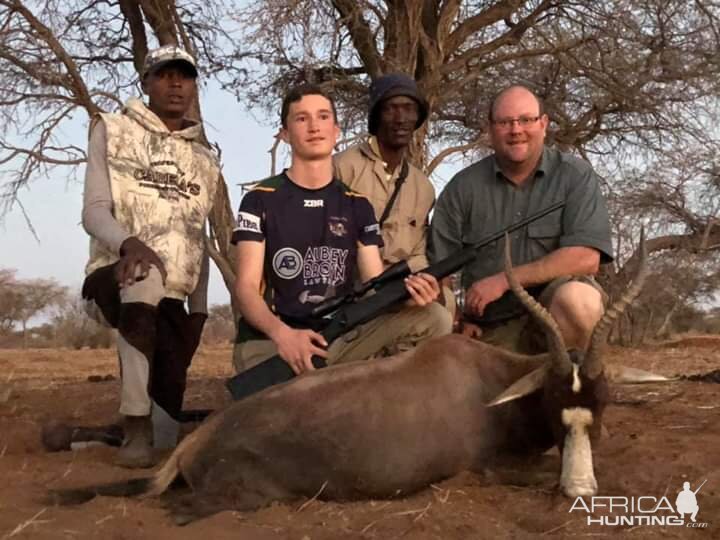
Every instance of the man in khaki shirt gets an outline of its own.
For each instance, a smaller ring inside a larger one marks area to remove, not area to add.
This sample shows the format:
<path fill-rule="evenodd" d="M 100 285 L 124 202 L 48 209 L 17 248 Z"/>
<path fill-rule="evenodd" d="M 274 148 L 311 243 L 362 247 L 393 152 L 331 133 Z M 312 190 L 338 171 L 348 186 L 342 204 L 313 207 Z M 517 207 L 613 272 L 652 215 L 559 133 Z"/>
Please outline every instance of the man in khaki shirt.
<path fill-rule="evenodd" d="M 347 185 L 368 197 L 375 211 L 377 220 L 381 219 L 403 170 L 407 173 L 386 219 L 382 225 L 383 248 L 382 255 L 385 267 L 401 260 L 406 260 L 414 272 L 427 266 L 426 243 L 428 215 L 435 201 L 434 187 L 424 173 L 406 159 L 407 148 L 412 140 L 413 132 L 423 124 L 428 114 L 428 104 L 420 94 L 414 80 L 403 74 L 389 74 L 377 79 L 370 88 L 369 127 L 370 138 L 334 156 L 335 175 Z"/>
<path fill-rule="evenodd" d="M 414 273 L 428 266 L 426 254 L 426 243 L 429 215 L 435 200 L 434 187 L 425 174 L 407 159 L 407 151 L 414 133 L 426 120 L 429 110 L 428 103 L 420 93 L 414 80 L 405 74 L 388 74 L 379 78 L 371 84 L 368 120 L 369 138 L 334 156 L 335 175 L 352 189 L 368 197 L 380 224 L 384 245 L 381 252 L 385 267 L 405 259 Z M 438 319 L 438 324 L 451 330 L 453 317 L 450 312 L 437 305 L 430 307 Z"/>

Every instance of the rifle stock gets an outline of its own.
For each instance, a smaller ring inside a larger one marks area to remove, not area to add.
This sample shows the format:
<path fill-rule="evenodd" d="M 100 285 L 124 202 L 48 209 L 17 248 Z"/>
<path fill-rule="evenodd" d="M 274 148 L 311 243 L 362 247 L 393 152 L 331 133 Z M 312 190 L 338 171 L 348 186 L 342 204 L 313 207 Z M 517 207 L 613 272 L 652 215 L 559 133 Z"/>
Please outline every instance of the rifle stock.
<path fill-rule="evenodd" d="M 361 299 L 356 302 L 343 305 L 337 309 L 326 328 L 320 332 L 329 344 L 345 333 L 385 312 L 399 302 L 409 298 L 403 277 L 387 282 L 380 287 L 375 294 Z M 295 375 L 291 368 L 279 355 L 275 355 L 255 366 L 226 380 L 226 386 L 234 399 L 239 400 L 268 387 L 292 379 Z M 459 270 L 475 258 L 477 249 L 500 239 L 506 234 L 515 231 L 544 216 L 563 207 L 566 203 L 558 202 L 504 229 L 485 238 L 475 245 L 467 247 L 420 271 L 432 275 L 439 280 Z M 323 358 L 313 357 L 312 362 L 317 369 L 328 366 Z"/>

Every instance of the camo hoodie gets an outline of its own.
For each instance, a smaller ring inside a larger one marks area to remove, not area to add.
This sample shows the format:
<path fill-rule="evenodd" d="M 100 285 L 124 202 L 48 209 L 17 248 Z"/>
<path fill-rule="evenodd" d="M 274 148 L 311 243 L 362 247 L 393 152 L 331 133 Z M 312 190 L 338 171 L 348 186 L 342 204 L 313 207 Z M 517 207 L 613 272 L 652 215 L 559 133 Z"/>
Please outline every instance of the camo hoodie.
<path fill-rule="evenodd" d="M 203 239 L 203 227 L 213 203 L 219 174 L 219 166 L 213 153 L 200 142 L 201 125 L 194 124 L 184 129 L 171 132 L 160 119 L 137 98 L 128 100 L 121 114 L 100 114 L 99 118 L 105 125 L 107 142 L 106 155 L 113 205 L 112 212 L 115 219 L 129 234 L 138 238 L 155 251 L 163 262 L 167 271 L 166 297 L 183 299 L 194 290 L 198 280 L 204 248 Z M 87 274 L 103 266 L 117 262 L 119 255 L 97 239 L 90 238 L 90 259 L 86 268 Z"/>

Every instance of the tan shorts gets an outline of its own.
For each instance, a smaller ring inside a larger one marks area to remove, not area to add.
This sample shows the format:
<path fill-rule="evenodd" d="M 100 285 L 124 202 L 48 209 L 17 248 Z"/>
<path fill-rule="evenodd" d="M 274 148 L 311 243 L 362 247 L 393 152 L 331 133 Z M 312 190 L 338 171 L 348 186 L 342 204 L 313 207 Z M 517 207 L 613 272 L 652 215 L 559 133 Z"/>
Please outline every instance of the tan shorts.
<path fill-rule="evenodd" d="M 547 351 L 544 331 L 530 314 L 526 314 L 495 325 L 481 326 L 482 334 L 479 338 L 484 342 L 523 354 L 536 354 Z M 603 305 L 606 305 L 608 298 L 607 294 L 592 276 L 562 276 L 549 283 L 539 296 L 538 301 L 545 307 L 550 306 L 554 295 L 560 286 L 572 281 L 589 284 L 601 293 Z"/>

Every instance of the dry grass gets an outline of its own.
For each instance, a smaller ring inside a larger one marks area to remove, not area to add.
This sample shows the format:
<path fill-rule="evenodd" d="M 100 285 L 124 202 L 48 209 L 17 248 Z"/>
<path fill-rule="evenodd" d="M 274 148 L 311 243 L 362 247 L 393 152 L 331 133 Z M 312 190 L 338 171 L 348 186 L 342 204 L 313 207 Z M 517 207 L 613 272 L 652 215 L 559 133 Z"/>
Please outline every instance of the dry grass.
<path fill-rule="evenodd" d="M 47 509 L 47 507 L 44 507 L 33 516 L 29 519 L 19 524 L 9 533 L 1 538 L 4 540 L 7 538 L 11 538 L 24 531 L 29 526 L 43 523 L 47 523 L 51 520 L 37 520 Z"/>
<path fill-rule="evenodd" d="M 328 482 L 329 481 L 325 481 L 316 494 L 312 497 L 306 501 L 298 508 L 297 507 L 296 513 L 301 512 L 305 509 L 311 504 L 319 497 L 326 487 Z"/>

